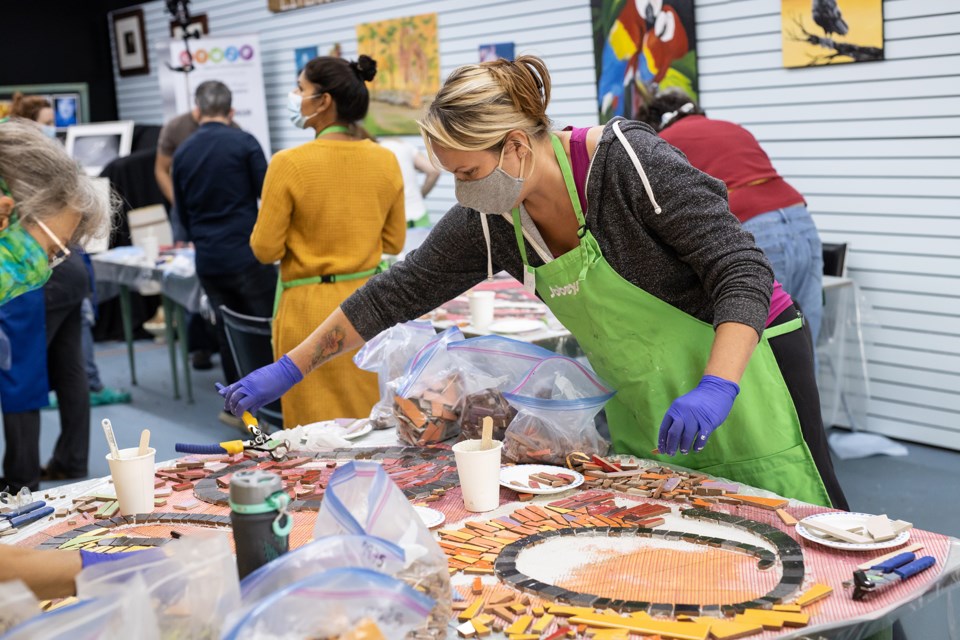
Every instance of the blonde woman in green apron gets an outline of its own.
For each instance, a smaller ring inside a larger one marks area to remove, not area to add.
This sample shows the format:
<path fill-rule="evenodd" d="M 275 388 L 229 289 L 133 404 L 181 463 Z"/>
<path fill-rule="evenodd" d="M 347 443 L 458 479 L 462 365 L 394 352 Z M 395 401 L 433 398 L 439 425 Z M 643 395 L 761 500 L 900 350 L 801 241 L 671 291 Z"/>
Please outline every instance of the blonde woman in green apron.
<path fill-rule="evenodd" d="M 812 503 L 846 508 L 826 447 L 812 367 L 812 347 L 799 310 L 775 284 L 769 262 L 729 211 L 723 183 L 698 171 L 644 124 L 618 119 L 591 129 L 554 132 L 546 115 L 551 80 L 542 60 L 523 55 L 514 62 L 504 60 L 461 67 L 449 77 L 420 125 L 428 148 L 440 166 L 454 174 L 458 204 L 446 214 L 420 249 L 352 294 L 310 337 L 279 360 L 224 390 L 228 411 L 253 410 L 285 393 L 299 377 L 393 325 L 421 316 L 503 269 L 539 295 L 578 340 L 596 371 L 618 390 L 605 409 L 615 450 L 660 459 L 728 478 Z"/>

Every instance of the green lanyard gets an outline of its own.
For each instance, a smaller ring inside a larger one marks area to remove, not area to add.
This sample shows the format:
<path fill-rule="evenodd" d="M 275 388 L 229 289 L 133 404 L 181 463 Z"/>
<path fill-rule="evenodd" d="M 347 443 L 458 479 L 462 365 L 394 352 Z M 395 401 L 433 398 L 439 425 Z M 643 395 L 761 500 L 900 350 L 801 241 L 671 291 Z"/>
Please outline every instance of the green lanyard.
<path fill-rule="evenodd" d="M 318 138 L 323 135 L 331 133 L 338 133 L 349 134 L 350 132 L 349 128 L 345 126 L 341 125 L 332 125 L 325 128 L 316 134 L 315 138 Z"/>

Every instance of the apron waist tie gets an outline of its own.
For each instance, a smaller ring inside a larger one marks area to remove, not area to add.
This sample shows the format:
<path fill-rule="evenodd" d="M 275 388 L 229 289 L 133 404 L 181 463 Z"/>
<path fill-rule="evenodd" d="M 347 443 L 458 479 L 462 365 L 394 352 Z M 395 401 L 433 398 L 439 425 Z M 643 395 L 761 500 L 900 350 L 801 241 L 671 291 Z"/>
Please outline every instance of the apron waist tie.
<path fill-rule="evenodd" d="M 278 309 L 281 296 L 283 291 L 288 289 L 316 284 L 329 284 L 356 280 L 370 277 L 386 271 L 390 265 L 384 261 L 377 265 L 375 268 L 359 272 L 347 274 L 336 274 L 317 276 L 286 281 L 283 281 L 278 274 L 278 285 L 276 291 L 273 316 L 275 317 Z"/>

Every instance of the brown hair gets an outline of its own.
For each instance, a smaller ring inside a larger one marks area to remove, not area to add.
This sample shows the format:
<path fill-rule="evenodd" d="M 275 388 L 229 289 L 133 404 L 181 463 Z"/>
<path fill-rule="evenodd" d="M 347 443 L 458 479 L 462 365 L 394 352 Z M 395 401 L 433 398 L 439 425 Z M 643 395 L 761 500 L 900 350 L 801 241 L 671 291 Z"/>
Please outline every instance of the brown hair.
<path fill-rule="evenodd" d="M 504 59 L 459 67 L 449 76 L 423 119 L 418 122 L 430 152 L 431 140 L 446 148 L 464 151 L 486 150 L 499 151 L 508 133 L 513 130 L 523 130 L 532 140 L 545 135 L 552 126 L 546 112 L 550 100 L 551 84 L 549 72 L 543 60 L 535 56 L 523 55 L 512 61 Z"/>
<path fill-rule="evenodd" d="M 50 101 L 41 96 L 27 96 L 17 91 L 13 96 L 10 116 L 24 118 L 35 122 L 39 116 L 40 111 L 45 108 L 52 108 Z"/>

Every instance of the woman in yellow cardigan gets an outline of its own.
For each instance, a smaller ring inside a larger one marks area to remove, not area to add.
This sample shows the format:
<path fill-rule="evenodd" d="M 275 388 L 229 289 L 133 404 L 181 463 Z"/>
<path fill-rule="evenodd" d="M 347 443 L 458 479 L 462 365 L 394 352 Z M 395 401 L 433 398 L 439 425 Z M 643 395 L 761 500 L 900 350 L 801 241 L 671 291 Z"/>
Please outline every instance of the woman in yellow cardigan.
<path fill-rule="evenodd" d="M 271 159 L 265 179 L 260 210 L 251 238 L 252 251 L 262 263 L 280 262 L 280 283 L 273 327 L 274 354 L 277 359 L 304 340 L 338 305 L 377 272 L 383 253 L 398 254 L 404 245 L 406 227 L 402 176 L 394 154 L 375 143 L 351 136 L 348 125 L 365 117 L 370 98 L 365 84 L 376 75 L 376 61 L 362 55 L 356 63 L 328 56 L 311 59 L 298 76 L 298 88 L 289 94 L 288 109 L 294 126 L 316 130 L 316 140 L 278 153 Z M 359 370 L 348 357 L 333 366 L 316 370 L 282 400 L 285 428 L 338 417 L 366 417 L 379 397 L 376 374 Z"/>

